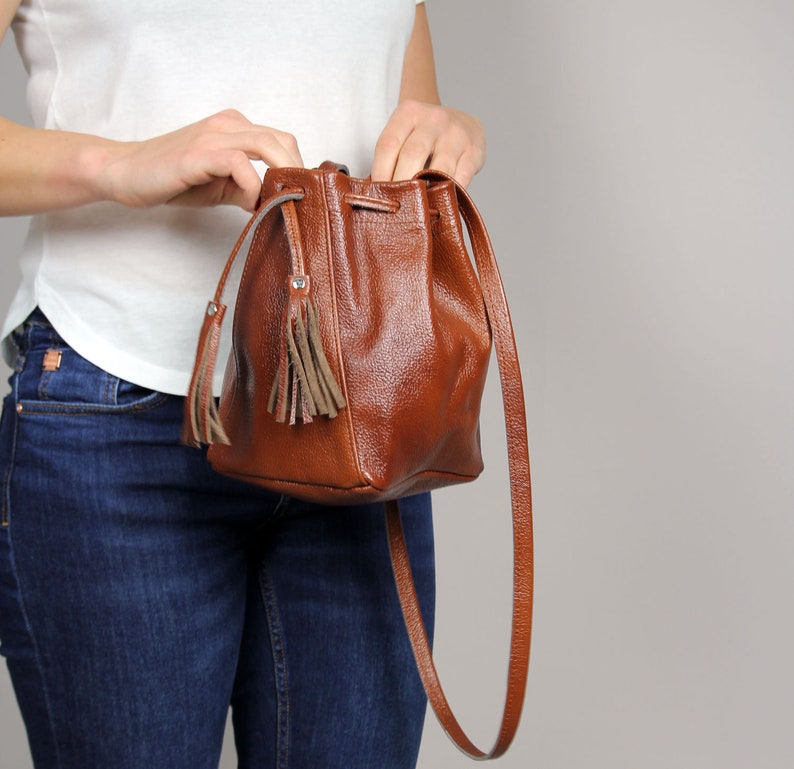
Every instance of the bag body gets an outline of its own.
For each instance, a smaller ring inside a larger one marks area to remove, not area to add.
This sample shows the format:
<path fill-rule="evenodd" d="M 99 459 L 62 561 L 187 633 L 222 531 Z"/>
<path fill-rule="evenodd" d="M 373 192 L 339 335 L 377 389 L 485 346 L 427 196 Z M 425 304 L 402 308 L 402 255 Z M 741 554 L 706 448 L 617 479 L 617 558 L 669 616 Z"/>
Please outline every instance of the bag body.
<path fill-rule="evenodd" d="M 287 189 L 303 195 L 259 222 L 243 269 L 233 322 L 232 350 L 225 374 L 219 416 L 229 442 L 211 444 L 208 458 L 217 471 L 290 495 L 327 504 L 386 500 L 476 478 L 483 469 L 479 431 L 479 409 L 491 348 L 490 330 L 481 290 L 464 243 L 453 182 L 429 183 L 421 179 L 384 184 L 353 178 L 335 168 L 322 170 L 286 169 L 268 171 L 261 195 L 266 199 Z M 303 297 L 313 305 L 325 357 L 345 400 L 335 417 L 301 415 L 287 383 L 288 416 L 280 422 L 268 410 L 270 394 L 285 356 L 287 326 L 301 313 L 301 322 L 307 326 Z"/>

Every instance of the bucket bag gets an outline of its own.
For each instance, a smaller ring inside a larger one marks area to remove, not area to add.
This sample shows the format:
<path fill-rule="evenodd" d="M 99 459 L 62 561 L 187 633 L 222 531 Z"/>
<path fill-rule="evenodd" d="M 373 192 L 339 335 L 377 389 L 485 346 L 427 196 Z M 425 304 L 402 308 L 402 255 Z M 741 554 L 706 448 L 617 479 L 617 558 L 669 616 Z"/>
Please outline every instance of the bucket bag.
<path fill-rule="evenodd" d="M 294 497 L 330 505 L 384 501 L 390 549 L 398 593 L 418 668 L 431 705 L 445 730 L 462 751 L 479 760 L 503 755 L 515 735 L 524 701 L 531 634 L 533 573 L 531 496 L 524 397 L 514 336 L 501 278 L 483 221 L 467 192 L 448 176 L 427 170 L 406 181 L 382 182 L 352 178 L 344 167 L 326 161 L 319 169 L 268 169 L 263 182 L 259 207 L 233 249 L 205 314 L 185 410 L 183 441 L 191 445 L 209 444 L 208 459 L 218 472 Z M 513 620 L 505 706 L 498 737 L 490 751 L 478 749 L 459 725 L 440 686 L 416 596 L 400 520 L 399 497 L 476 479 L 483 469 L 479 427 L 480 406 L 492 346 L 496 352 L 504 402 L 512 506 L 514 550 Z M 212 381 L 226 308 L 222 293 L 236 260 L 243 260 L 232 330 L 232 344 L 219 403 L 213 398 Z M 468 231 L 473 260 L 469 257 L 464 230 Z"/>

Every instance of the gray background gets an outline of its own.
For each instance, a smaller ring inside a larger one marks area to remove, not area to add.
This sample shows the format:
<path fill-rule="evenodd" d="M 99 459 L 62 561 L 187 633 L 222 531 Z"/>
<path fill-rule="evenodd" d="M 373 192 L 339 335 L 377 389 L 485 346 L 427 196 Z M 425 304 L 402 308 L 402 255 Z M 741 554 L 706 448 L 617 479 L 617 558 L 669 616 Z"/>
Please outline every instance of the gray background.
<path fill-rule="evenodd" d="M 788 0 L 536 0 L 521 3 L 435 0 L 429 4 L 443 99 L 482 116 L 489 134 L 489 164 L 471 188 L 489 224 L 512 304 L 526 381 L 536 500 L 536 614 L 527 709 L 517 743 L 499 766 L 553 769 L 789 769 L 794 763 L 794 622 L 791 615 L 793 509 L 794 266 L 794 107 L 792 100 L 794 5 Z M 463 721 L 483 744 L 493 738 L 502 692 L 509 615 L 510 537 L 497 393 L 491 392 L 485 407 L 486 475 L 474 486 L 438 494 L 439 666 Z M 0 679 L 1 769 L 29 768 L 22 728 L 7 678 Z M 429 717 L 420 762 L 422 768 L 468 766 Z M 8 39 L 2 46 L 2 115 L 20 116 L 22 76 Z M 0 310 L 9 302 L 23 222 L 0 221 L 3 265 Z M 223 767 L 234 767 L 231 746 L 226 746 Z"/>

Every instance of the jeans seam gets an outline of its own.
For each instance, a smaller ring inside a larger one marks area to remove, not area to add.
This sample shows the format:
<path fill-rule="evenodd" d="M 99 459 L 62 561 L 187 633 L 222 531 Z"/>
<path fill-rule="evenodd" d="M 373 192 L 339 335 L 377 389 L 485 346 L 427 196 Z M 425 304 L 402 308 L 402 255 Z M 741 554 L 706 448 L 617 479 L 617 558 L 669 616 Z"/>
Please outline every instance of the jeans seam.
<path fill-rule="evenodd" d="M 104 402 L 109 405 L 117 405 L 117 399 L 118 379 L 110 374 L 106 374 Z"/>
<path fill-rule="evenodd" d="M 11 478 L 15 461 L 18 424 L 18 415 L 14 412 L 3 415 L 9 419 L 13 419 L 12 428 L 12 436 L 11 449 L 7 465 L 4 470 L 2 482 L 2 502 L 0 508 L 0 518 L 2 523 L 2 527 L 8 527 L 10 523 L 10 486 Z M 18 394 L 18 375 L 12 379 L 12 385 L 13 402 L 16 403 Z"/>
<path fill-rule="evenodd" d="M 11 451 L 3 481 L 4 485 L 3 494 L 4 516 L 8 516 L 9 522 L 7 528 L 9 568 L 16 585 L 16 595 L 21 615 L 32 646 L 35 663 L 41 682 L 41 688 L 56 764 L 52 769 L 60 769 L 63 765 L 54 721 L 50 694 L 36 638 L 31 625 L 26 607 L 19 575 L 17 570 L 13 544 L 13 531 L 10 525 L 10 483 L 15 462 L 19 419 L 14 413 L 13 429 Z M 14 380 L 13 386 L 14 402 L 18 402 L 18 375 Z"/>
<path fill-rule="evenodd" d="M 78 417 L 85 416 L 93 416 L 99 414 L 117 414 L 140 413 L 159 407 L 170 397 L 168 393 L 159 393 L 155 392 L 142 402 L 127 405 L 101 404 L 71 404 L 51 402 L 21 401 L 22 413 L 30 415 L 45 416 L 59 416 L 66 415 Z"/>
<path fill-rule="evenodd" d="M 259 573 L 259 585 L 270 635 L 276 684 L 276 692 L 278 704 L 277 717 L 277 748 L 276 761 L 277 769 L 288 769 L 289 763 L 289 747 L 290 703 L 287 664 L 283 630 L 271 577 L 266 565 L 261 563 Z"/>
<path fill-rule="evenodd" d="M 16 447 L 17 423 L 18 418 L 16 413 L 10 414 L 5 413 L 5 407 L 4 405 L 2 417 L 14 420 L 12 426 L 12 439 L 11 450 L 8 461 L 3 473 L 2 486 L 0 489 L 2 496 L 0 503 L 0 523 L 3 528 L 8 527 L 10 522 L 9 509 L 10 511 L 10 482 L 15 459 Z M 16 380 L 14 380 L 13 387 L 16 391 Z"/>
<path fill-rule="evenodd" d="M 11 475 L 12 463 L 10 460 L 4 472 L 2 483 L 2 504 L 0 510 L 0 523 L 3 527 L 7 527 L 9 524 L 9 509 L 8 498 L 10 481 Z"/>
<path fill-rule="evenodd" d="M 38 394 L 40 400 L 45 401 L 49 399 L 49 395 L 48 393 L 50 380 L 53 373 L 45 371 L 41 375 L 37 390 Z"/>

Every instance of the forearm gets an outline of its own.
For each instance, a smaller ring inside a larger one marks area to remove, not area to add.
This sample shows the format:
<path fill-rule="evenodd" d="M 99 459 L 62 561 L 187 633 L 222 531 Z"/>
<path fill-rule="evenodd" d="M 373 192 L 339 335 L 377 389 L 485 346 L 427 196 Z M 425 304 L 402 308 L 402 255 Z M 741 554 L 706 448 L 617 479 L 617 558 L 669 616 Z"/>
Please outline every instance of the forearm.
<path fill-rule="evenodd" d="M 0 118 L 0 216 L 25 215 L 79 206 L 94 202 L 113 199 L 112 191 L 104 184 L 105 170 L 112 161 L 130 150 L 125 144 L 89 135 L 60 131 L 29 128 Z"/>
<path fill-rule="evenodd" d="M 432 41 L 426 11 L 423 3 L 416 7 L 416 16 L 412 34 L 406 49 L 399 97 L 399 101 L 412 100 L 437 105 L 441 103 L 438 91 Z"/>
<path fill-rule="evenodd" d="M 236 110 L 225 110 L 172 132 L 141 141 L 118 142 L 83 134 L 26 128 L 0 119 L 0 215 L 21 215 L 73 207 L 99 201 L 112 201 L 131 207 L 150 207 L 163 204 L 198 206 L 237 205 L 249 211 L 256 210 L 261 181 L 251 161 L 255 158 L 275 167 L 303 165 L 295 137 L 277 129 L 253 124 Z"/>

